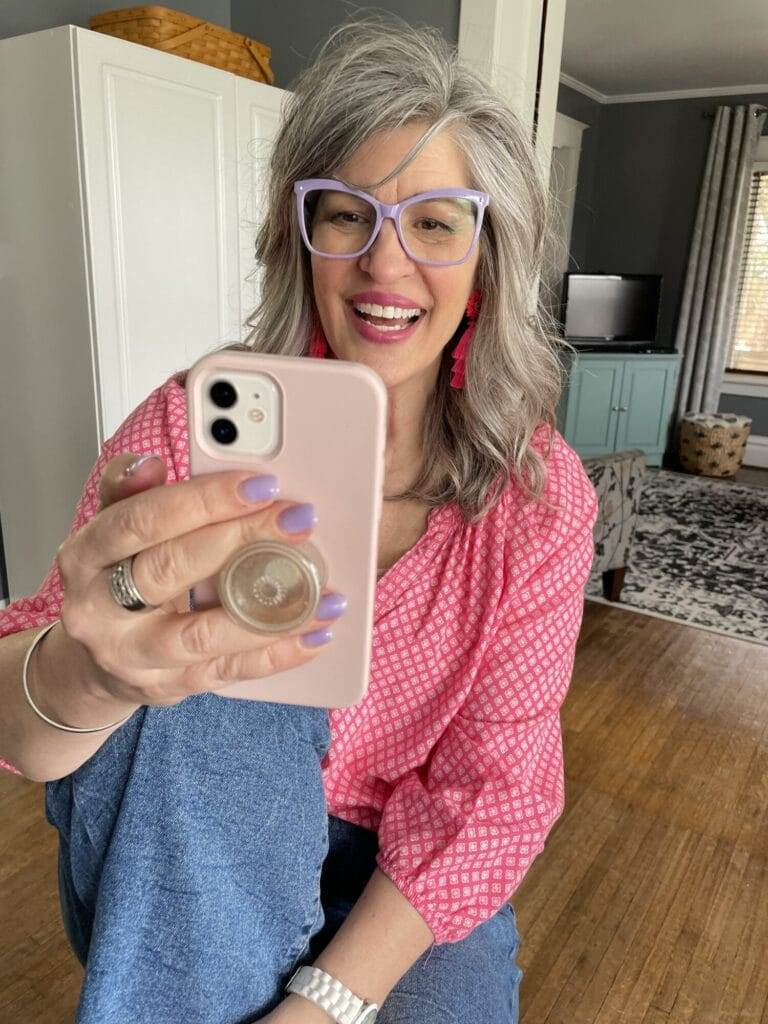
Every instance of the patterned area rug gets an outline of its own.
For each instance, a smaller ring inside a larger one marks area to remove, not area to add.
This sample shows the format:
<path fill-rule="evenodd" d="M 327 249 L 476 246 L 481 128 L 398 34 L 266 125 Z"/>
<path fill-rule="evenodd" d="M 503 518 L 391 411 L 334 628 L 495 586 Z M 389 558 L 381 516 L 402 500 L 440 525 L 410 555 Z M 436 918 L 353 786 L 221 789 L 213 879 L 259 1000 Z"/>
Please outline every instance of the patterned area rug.
<path fill-rule="evenodd" d="M 620 604 L 627 608 L 768 646 L 768 489 L 648 468 L 643 478 L 638 525 L 633 539 Z M 601 578 L 599 574 L 591 576 L 586 589 L 586 598 L 612 604 L 602 598 Z"/>

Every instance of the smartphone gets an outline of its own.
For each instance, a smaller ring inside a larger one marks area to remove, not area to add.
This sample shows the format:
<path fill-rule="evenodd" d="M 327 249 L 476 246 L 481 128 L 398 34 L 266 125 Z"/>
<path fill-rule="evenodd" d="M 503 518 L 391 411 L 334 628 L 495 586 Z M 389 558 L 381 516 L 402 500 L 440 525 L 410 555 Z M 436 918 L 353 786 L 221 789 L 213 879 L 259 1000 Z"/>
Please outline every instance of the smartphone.
<path fill-rule="evenodd" d="M 368 688 L 375 594 L 379 523 L 382 511 L 387 395 L 382 379 L 371 369 L 355 362 L 272 355 L 240 350 L 221 350 L 204 356 L 189 369 L 186 380 L 190 465 L 190 476 L 229 468 L 276 474 L 280 484 L 280 500 L 314 503 L 319 521 L 308 538 L 321 554 L 327 569 L 325 589 L 342 591 L 348 598 L 347 612 L 332 624 L 334 639 L 310 662 L 266 678 L 236 681 L 214 692 L 225 697 L 334 708 L 348 707 L 361 700 Z M 191 606 L 199 609 L 219 604 L 216 576 L 197 583 L 191 593 Z"/>

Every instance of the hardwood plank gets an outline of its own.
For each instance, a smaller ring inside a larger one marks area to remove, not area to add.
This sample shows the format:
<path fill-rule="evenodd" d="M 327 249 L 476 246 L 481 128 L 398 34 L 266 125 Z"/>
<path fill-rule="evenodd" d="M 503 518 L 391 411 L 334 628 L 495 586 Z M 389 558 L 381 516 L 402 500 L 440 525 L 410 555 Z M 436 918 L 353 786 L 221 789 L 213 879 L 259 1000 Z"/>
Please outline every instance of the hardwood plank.
<path fill-rule="evenodd" d="M 613 987 L 608 993 L 607 1002 L 612 1005 L 620 1004 L 628 1020 L 642 1020 L 653 1008 L 667 1015 L 679 987 L 675 987 L 666 1007 L 660 989 L 676 956 L 681 957 L 683 975 L 693 954 L 693 945 L 685 930 L 691 906 L 708 898 L 708 887 L 713 887 L 717 869 L 722 870 L 722 847 L 720 851 L 720 864 L 715 865 L 718 854 L 718 843 L 708 837 L 687 833 L 689 843 L 681 874 L 654 897 L 644 922 L 651 945 L 643 957 L 635 947 L 632 955 L 622 964 Z"/>
<path fill-rule="evenodd" d="M 577 888 L 565 909 L 538 949 L 536 957 L 527 969 L 530 990 L 534 992 L 521 1016 L 523 1024 L 534 1022 L 552 1024 L 563 1019 L 556 1009 L 556 1005 L 566 984 L 571 981 L 574 970 L 578 969 L 579 977 L 591 949 L 601 941 L 601 922 L 610 919 L 634 891 L 636 880 L 650 868 L 651 859 L 659 841 L 658 828 L 651 819 L 628 815 L 617 824 L 607 842 L 601 847 L 583 881 Z M 623 869 L 628 861 L 631 869 L 629 882 Z M 526 935 L 524 915 L 520 929 L 522 937 Z"/>
<path fill-rule="evenodd" d="M 732 968 L 733 960 L 720 961 L 717 952 L 725 936 L 726 927 L 749 860 L 748 854 L 735 848 L 714 898 L 685 980 L 679 991 L 670 1015 L 677 1024 L 687 1024 L 694 1020 L 703 1024 L 716 1024 L 718 1018 L 713 996 L 727 980 L 727 972 Z"/>
<path fill-rule="evenodd" d="M 650 817 L 688 838 L 673 868 L 659 838 L 657 885 L 639 886 L 621 920 L 607 912 L 591 930 L 597 891 L 583 887 L 571 892 L 570 900 L 581 900 L 581 908 L 567 904 L 558 922 L 568 934 L 570 957 L 561 955 L 567 944 L 527 919 L 526 905 L 547 905 L 538 890 L 561 885 L 562 859 L 549 872 L 549 844 L 514 897 L 523 941 L 520 958 L 524 971 L 520 1018 L 526 1024 L 614 1024 L 715 1020 L 713 1005 L 725 1020 L 759 1024 L 767 1007 L 768 931 L 755 920 L 768 905 L 765 865 L 768 792 L 768 649 L 614 608 L 587 605 L 570 694 L 563 715 L 568 792 L 578 793 L 578 802 L 568 806 L 558 826 L 559 848 L 578 847 L 576 819 L 584 805 L 584 789 L 615 797 L 615 806 L 627 803 L 626 828 L 633 817 Z M 613 841 L 614 870 L 627 872 L 626 850 Z M 605 637 L 630 636 L 630 645 L 619 642 L 611 668 Z M 750 873 L 750 906 L 738 881 L 738 868 Z M 643 628 L 621 630 L 628 618 L 643 619 Z M 582 921 L 580 942 L 573 928 L 574 915 Z M 707 940 L 726 954 L 715 959 Z M 711 969 L 706 977 L 698 969 L 705 961 Z"/>
<path fill-rule="evenodd" d="M 661 975 L 651 1004 L 671 1015 L 678 995 L 685 983 L 693 958 L 706 926 L 708 916 L 722 878 L 726 872 L 732 853 L 732 845 L 718 841 L 715 845 L 707 870 L 698 887 L 696 898 L 692 900 L 675 945 L 671 952 L 666 969 Z"/>
<path fill-rule="evenodd" d="M 647 1014 L 643 1019 L 642 1024 L 671 1024 L 670 1019 L 666 1014 L 654 1007 L 650 1007 Z"/>
<path fill-rule="evenodd" d="M 718 1024 L 736 1024 L 743 1019 L 742 1010 L 749 993 L 751 969 L 759 961 L 768 959 L 768 947 L 765 943 L 766 935 L 765 921 L 766 915 L 766 901 L 755 901 L 755 893 L 759 893 L 765 884 L 768 873 L 768 861 L 754 856 L 749 858 L 743 880 L 725 926 L 723 937 L 717 951 L 716 957 L 719 964 L 739 964 L 739 970 L 729 972 L 726 976 L 724 985 L 714 988 L 710 980 L 710 996 L 716 1008 L 715 1013 Z M 761 997 L 766 998 L 767 988 L 764 982 Z"/>

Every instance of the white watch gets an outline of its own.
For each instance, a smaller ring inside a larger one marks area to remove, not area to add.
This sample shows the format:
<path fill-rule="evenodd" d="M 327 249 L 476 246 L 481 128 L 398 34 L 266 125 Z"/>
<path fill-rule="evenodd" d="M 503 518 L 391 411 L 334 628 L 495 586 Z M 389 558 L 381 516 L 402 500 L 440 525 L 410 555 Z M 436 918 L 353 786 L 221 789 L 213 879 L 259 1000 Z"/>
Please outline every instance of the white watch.
<path fill-rule="evenodd" d="M 286 991 L 303 996 L 322 1008 L 338 1024 L 374 1024 L 377 1017 L 379 1008 L 377 1004 L 368 1002 L 356 995 L 338 980 L 317 967 L 301 966 L 293 974 L 287 984 Z"/>

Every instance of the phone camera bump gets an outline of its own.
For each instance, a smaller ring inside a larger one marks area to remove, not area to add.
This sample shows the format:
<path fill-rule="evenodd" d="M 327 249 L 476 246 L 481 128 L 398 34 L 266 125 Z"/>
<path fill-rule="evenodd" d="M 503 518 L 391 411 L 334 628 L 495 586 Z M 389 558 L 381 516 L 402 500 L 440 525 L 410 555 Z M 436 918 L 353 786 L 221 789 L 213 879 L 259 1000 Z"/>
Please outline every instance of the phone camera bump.
<path fill-rule="evenodd" d="M 236 425 L 230 420 L 225 418 L 219 418 L 214 421 L 211 426 L 211 433 L 213 437 L 218 443 L 226 445 L 232 444 L 237 438 L 238 433 Z"/>
<path fill-rule="evenodd" d="M 237 400 L 237 393 L 233 385 L 227 381 L 223 380 L 219 380 L 212 385 L 209 393 L 212 401 L 218 408 L 228 408 L 235 404 Z"/>

